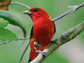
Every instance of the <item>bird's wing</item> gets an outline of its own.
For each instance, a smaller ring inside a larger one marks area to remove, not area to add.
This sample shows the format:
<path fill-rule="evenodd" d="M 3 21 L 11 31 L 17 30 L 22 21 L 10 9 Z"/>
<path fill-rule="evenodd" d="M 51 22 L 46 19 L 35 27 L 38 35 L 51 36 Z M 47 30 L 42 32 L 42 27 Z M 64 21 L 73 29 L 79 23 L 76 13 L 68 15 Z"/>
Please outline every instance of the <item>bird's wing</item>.
<path fill-rule="evenodd" d="M 54 25 L 54 35 L 56 31 L 56 27 L 54 22 L 52 21 Z"/>

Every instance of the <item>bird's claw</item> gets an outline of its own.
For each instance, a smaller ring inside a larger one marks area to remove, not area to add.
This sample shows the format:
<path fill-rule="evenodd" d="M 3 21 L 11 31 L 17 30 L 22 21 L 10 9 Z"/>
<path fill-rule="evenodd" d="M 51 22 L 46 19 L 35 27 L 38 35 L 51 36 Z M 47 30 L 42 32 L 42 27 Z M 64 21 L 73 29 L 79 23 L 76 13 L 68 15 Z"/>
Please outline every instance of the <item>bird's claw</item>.
<path fill-rule="evenodd" d="M 40 53 L 45 56 L 46 54 L 46 52 L 41 51 Z"/>
<path fill-rule="evenodd" d="M 37 50 L 38 45 L 39 46 L 41 46 L 41 43 L 39 41 L 35 41 L 37 42 L 34 42 L 35 48 L 34 46 L 35 52 L 37 52 L 43 55 L 44 57 L 46 54 L 47 53 L 39 50 Z"/>
<path fill-rule="evenodd" d="M 34 51 L 36 52 L 40 52 L 39 53 L 45 56 L 46 54 L 47 53 L 39 50 Z"/>

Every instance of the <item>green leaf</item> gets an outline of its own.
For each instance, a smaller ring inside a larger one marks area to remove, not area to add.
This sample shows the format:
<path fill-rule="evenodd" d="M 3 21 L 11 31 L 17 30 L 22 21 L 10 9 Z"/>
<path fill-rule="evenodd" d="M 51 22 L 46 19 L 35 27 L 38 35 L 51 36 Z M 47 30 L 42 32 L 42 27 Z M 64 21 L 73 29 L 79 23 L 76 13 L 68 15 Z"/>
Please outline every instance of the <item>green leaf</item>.
<path fill-rule="evenodd" d="M 13 40 L 17 38 L 15 34 L 8 30 L 9 29 L 0 28 L 0 41 Z"/>
<path fill-rule="evenodd" d="M 19 21 L 21 21 L 19 19 L 7 11 L 0 10 L 0 18 L 2 18 L 8 21 L 10 24 L 18 26 L 20 25 Z"/>
<path fill-rule="evenodd" d="M 0 18 L 0 28 L 3 28 L 7 26 L 8 24 L 8 22 L 7 21 Z"/>
<path fill-rule="evenodd" d="M 24 36 L 25 38 L 26 36 L 26 31 L 22 23 L 21 24 L 21 20 L 17 17 L 15 16 L 17 15 L 14 15 L 8 11 L 4 11 L 0 10 L 0 18 L 2 18 L 6 20 L 11 24 L 19 27 L 22 29 Z"/>

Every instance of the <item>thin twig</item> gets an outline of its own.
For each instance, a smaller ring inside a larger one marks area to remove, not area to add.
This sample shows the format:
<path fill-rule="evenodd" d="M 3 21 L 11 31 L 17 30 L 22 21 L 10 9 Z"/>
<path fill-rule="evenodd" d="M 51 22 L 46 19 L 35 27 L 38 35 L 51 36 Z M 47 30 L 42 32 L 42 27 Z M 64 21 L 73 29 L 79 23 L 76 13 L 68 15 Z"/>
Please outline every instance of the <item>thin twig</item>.
<path fill-rule="evenodd" d="M 31 38 L 29 37 L 24 37 L 26 38 L 21 38 L 15 39 L 15 41 L 22 40 L 27 40 Z"/>
<path fill-rule="evenodd" d="M 74 12 L 80 8 L 84 6 L 84 2 L 83 4 L 81 4 L 75 7 L 68 11 L 57 17 L 53 19 L 50 19 L 55 22 L 56 21 L 64 17 L 65 16 L 70 14 Z"/>
<path fill-rule="evenodd" d="M 18 39 L 14 39 L 13 41 L 25 40 L 29 40 L 31 38 L 27 37 L 26 38 Z M 4 42 L 0 42 L 0 45 L 7 44 L 13 40 L 8 40 Z"/>
<path fill-rule="evenodd" d="M 84 6 L 84 3 L 83 3 L 79 5 L 66 12 L 59 16 L 53 19 L 51 19 L 53 22 L 58 20 L 62 18 L 67 15 L 71 14 L 80 8 Z M 12 2 L 9 4 L 14 5 L 20 5 L 25 7 L 29 9 L 31 9 L 31 7 L 25 4 L 17 2 Z"/>
<path fill-rule="evenodd" d="M 0 45 L 7 44 L 12 41 L 10 40 L 4 42 L 0 42 Z"/>
<path fill-rule="evenodd" d="M 26 52 L 28 48 L 30 43 L 28 43 L 25 49 L 22 54 L 18 63 L 21 63 L 23 59 L 24 55 Z"/>
<path fill-rule="evenodd" d="M 82 23 L 77 25 L 66 32 L 59 37 L 56 41 L 52 42 L 48 48 L 43 51 L 47 53 L 46 54 L 44 58 L 43 56 L 44 55 L 40 54 L 32 61 L 29 63 L 40 63 L 46 58 L 59 47 L 64 44 L 70 41 L 78 36 L 84 29 L 84 20 Z M 57 44 L 58 42 L 59 46 L 57 46 Z"/>
<path fill-rule="evenodd" d="M 17 2 L 11 2 L 10 5 L 20 5 L 26 7 L 27 9 L 31 9 L 31 7 L 25 4 Z"/>

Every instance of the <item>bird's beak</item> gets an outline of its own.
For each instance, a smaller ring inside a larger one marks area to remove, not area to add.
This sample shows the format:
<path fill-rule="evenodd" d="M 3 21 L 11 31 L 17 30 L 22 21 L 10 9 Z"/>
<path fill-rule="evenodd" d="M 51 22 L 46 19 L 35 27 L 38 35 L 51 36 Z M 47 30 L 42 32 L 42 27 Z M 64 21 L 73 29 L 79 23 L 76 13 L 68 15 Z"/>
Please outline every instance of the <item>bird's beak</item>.
<path fill-rule="evenodd" d="M 32 14 L 32 12 L 27 10 L 27 11 L 22 12 L 25 14 L 29 14 L 28 15 Z"/>

